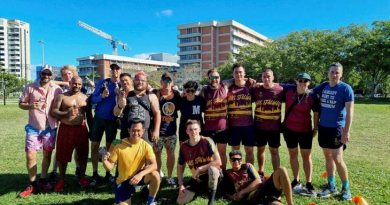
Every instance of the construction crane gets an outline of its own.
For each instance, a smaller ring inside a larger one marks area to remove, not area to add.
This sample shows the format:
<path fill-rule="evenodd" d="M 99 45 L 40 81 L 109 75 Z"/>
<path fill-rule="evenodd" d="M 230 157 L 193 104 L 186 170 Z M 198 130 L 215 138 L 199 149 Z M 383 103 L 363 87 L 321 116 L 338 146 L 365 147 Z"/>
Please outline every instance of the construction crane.
<path fill-rule="evenodd" d="M 119 40 L 114 38 L 110 35 L 102 31 L 87 24 L 81 21 L 78 21 L 78 25 L 96 34 L 110 41 L 113 49 L 112 53 L 113 55 L 117 55 L 117 49 L 118 45 L 122 46 L 122 47 L 124 51 L 128 51 L 131 49 L 127 47 L 127 43 L 124 43 Z"/>

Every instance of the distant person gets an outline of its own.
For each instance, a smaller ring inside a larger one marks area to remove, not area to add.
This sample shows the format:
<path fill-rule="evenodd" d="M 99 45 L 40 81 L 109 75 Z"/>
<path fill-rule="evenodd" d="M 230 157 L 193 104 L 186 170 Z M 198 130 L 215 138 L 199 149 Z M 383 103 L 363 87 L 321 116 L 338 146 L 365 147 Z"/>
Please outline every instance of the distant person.
<path fill-rule="evenodd" d="M 262 181 L 254 166 L 250 163 L 242 164 L 242 154 L 240 150 L 234 150 L 229 153 L 229 161 L 233 168 L 227 170 L 223 180 L 222 186 L 226 197 L 233 201 L 241 202 L 243 204 L 250 204 L 257 205 L 261 204 L 274 205 L 281 205 L 280 197 L 283 191 L 288 205 L 293 205 L 292 191 L 287 170 L 283 167 L 279 167 L 268 179 Z"/>
<path fill-rule="evenodd" d="M 142 185 L 149 185 L 149 194 L 146 205 L 156 204 L 155 198 L 160 185 L 160 177 L 157 171 L 157 163 L 151 146 L 142 139 L 143 134 L 145 131 L 143 121 L 132 121 L 129 125 L 128 131 L 130 136 L 121 140 L 115 145 L 111 152 L 106 152 L 103 158 L 103 166 L 108 172 L 113 169 L 115 162 L 118 162 L 118 177 L 116 178 L 116 182 L 114 186 L 115 196 L 115 203 L 123 205 L 131 205 L 131 196 L 135 191 L 135 186 Z M 147 167 L 145 165 L 147 161 Z"/>
<path fill-rule="evenodd" d="M 50 68 L 45 68 L 40 73 L 40 79 L 33 83 L 27 85 L 24 90 L 19 102 L 19 108 L 29 111 L 29 116 L 28 123 L 25 127 L 26 133 L 25 147 L 27 163 L 27 168 L 29 175 L 30 184 L 27 189 L 20 193 L 19 197 L 23 198 L 38 192 L 38 185 L 36 177 L 37 169 L 36 155 L 38 151 L 43 149 L 43 153 L 41 177 L 39 183 L 39 187 L 49 191 L 53 187 L 45 180 L 50 163 L 52 152 L 55 147 L 55 142 L 58 120 L 51 115 L 50 112 L 53 102 L 56 96 L 62 93 L 61 88 L 57 85 L 53 84 L 51 81 L 53 73 Z"/>
<path fill-rule="evenodd" d="M 221 181 L 222 175 L 220 167 L 221 165 L 221 161 L 217 150 L 216 150 L 214 142 L 210 138 L 201 136 L 200 135 L 201 130 L 199 121 L 195 120 L 188 120 L 186 124 L 186 131 L 190 138 L 190 139 L 181 144 L 180 149 L 177 170 L 179 185 L 179 195 L 177 199 L 177 204 L 184 204 L 190 202 L 196 193 L 202 190 L 208 190 L 209 196 L 208 205 L 212 205 L 213 204 L 218 184 Z M 184 184 L 183 179 L 186 163 L 188 165 L 192 173 L 192 178 L 188 183 Z"/>
<path fill-rule="evenodd" d="M 88 133 L 85 120 L 85 114 L 87 107 L 87 96 L 81 93 L 82 81 L 80 77 L 77 76 L 72 78 L 70 89 L 69 91 L 56 97 L 54 105 L 52 109 L 52 115 L 60 120 L 61 122 L 58 130 L 56 158 L 60 169 L 60 180 L 53 190 L 57 192 L 63 191 L 66 184 L 65 181 L 65 176 L 67 165 L 71 160 L 72 154 L 75 148 L 77 151 L 77 159 L 80 165 L 80 171 L 79 184 L 82 188 L 90 185 L 85 176 L 87 161 L 89 152 Z"/>
<path fill-rule="evenodd" d="M 92 103 L 97 104 L 95 110 L 95 114 L 91 131 L 90 142 L 91 140 L 91 156 L 93 172 L 92 180 L 90 184 L 92 186 L 96 185 L 97 183 L 101 182 L 101 178 L 98 173 L 99 149 L 102 138 L 104 133 L 106 138 L 106 147 L 108 150 L 112 142 L 116 138 L 117 130 L 117 124 L 116 119 L 117 117 L 113 114 L 113 110 L 116 105 L 116 98 L 115 89 L 120 86 L 119 78 L 122 71 L 121 67 L 116 64 L 110 64 L 111 74 L 111 78 L 103 79 L 99 81 L 94 92 L 92 96 Z M 110 172 L 106 172 L 106 177 L 105 175 L 104 181 L 110 181 L 113 179 Z"/>
<path fill-rule="evenodd" d="M 189 135 L 186 132 L 186 122 L 190 119 L 198 120 L 200 123 L 202 129 L 203 127 L 203 120 L 202 113 L 204 112 L 204 108 L 205 104 L 203 98 L 195 94 L 198 88 L 198 83 L 194 81 L 188 81 L 183 85 L 185 92 L 185 97 L 182 97 L 181 101 L 181 105 L 180 112 L 181 113 L 179 129 L 179 140 L 181 145 L 184 142 L 189 139 Z"/>
<path fill-rule="evenodd" d="M 320 95 L 321 108 L 320 113 L 320 120 L 318 130 L 318 138 L 319 144 L 323 151 L 325 157 L 328 183 L 325 189 L 316 196 L 323 198 L 328 197 L 334 194 L 338 193 L 335 183 L 335 171 L 337 170 L 342 182 L 342 190 L 341 197 L 346 200 L 351 200 L 351 193 L 349 188 L 348 171 L 347 167 L 343 159 L 343 148 L 350 139 L 350 133 L 354 111 L 354 94 L 351 86 L 341 81 L 343 74 L 343 66 L 339 63 L 332 63 L 329 68 L 328 73 L 329 83 L 323 83 L 313 89 L 314 92 Z"/>
<path fill-rule="evenodd" d="M 294 179 L 292 182 L 293 193 L 299 193 L 304 196 L 315 197 L 316 195 L 315 190 L 312 184 L 312 170 L 313 168 L 311 156 L 312 143 L 313 139 L 317 134 L 319 114 L 319 102 L 316 94 L 314 93 L 308 88 L 311 82 L 311 78 L 309 74 L 305 73 L 300 73 L 296 79 L 296 85 L 288 85 L 284 86 L 285 98 L 285 112 L 283 126 L 283 133 L 289 153 L 290 159 L 290 164 Z M 302 189 L 299 178 L 299 173 L 298 146 L 299 146 L 302 158 L 304 171 L 306 180 L 306 189 Z M 313 116 L 310 114 L 313 110 Z"/>

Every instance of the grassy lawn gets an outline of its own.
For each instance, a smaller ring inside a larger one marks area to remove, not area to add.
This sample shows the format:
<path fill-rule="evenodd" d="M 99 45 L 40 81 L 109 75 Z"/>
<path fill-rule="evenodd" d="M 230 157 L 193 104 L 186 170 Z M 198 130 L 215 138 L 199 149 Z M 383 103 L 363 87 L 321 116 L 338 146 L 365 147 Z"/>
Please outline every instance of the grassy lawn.
<path fill-rule="evenodd" d="M 354 119 L 351 140 L 344 155 L 349 171 L 352 196 L 361 195 L 372 204 L 385 204 L 390 203 L 390 150 L 388 118 L 390 114 L 390 101 L 361 100 L 356 102 Z M 0 163 L 0 204 L 114 204 L 113 185 L 104 185 L 82 189 L 77 186 L 77 179 L 74 175 L 75 166 L 73 162 L 68 164 L 67 185 L 63 193 L 45 192 L 22 199 L 16 198 L 20 191 L 24 190 L 28 184 L 24 146 L 25 137 L 24 127 L 27 122 L 27 111 L 20 110 L 16 104 L 11 103 L 6 106 L 0 105 L 0 155 L 2 159 Z M 321 190 L 327 180 L 320 175 L 325 171 L 324 158 L 315 138 L 313 145 L 313 183 L 317 191 Z M 294 204 L 307 204 L 311 203 L 322 204 L 351 204 L 343 201 L 336 197 L 325 200 L 307 198 L 294 195 Z M 291 178 L 292 174 L 289 163 L 287 149 L 283 139 L 280 151 L 281 165 L 287 167 Z M 177 196 L 177 189 L 166 188 L 164 178 L 162 186 L 159 192 L 161 196 L 175 200 Z M 207 204 L 207 196 L 203 195 L 196 198 L 191 204 Z M 267 153 L 265 173 L 269 175 L 272 171 L 269 153 Z M 133 204 L 143 204 L 146 200 L 140 198 L 138 192 L 133 198 Z M 219 196 L 215 204 L 234 204 Z M 89 160 L 87 170 L 88 177 L 92 174 L 91 162 Z M 341 190 L 341 180 L 337 176 L 336 185 Z M 101 164 L 98 171 L 104 176 L 104 170 Z M 41 151 L 38 155 L 38 162 L 42 159 Z M 189 169 L 187 168 L 186 176 L 190 176 Z M 302 167 L 300 177 L 304 179 Z M 42 165 L 38 164 L 38 174 Z M 166 167 L 162 168 L 166 174 Z M 282 202 L 286 203 L 283 197 Z"/>

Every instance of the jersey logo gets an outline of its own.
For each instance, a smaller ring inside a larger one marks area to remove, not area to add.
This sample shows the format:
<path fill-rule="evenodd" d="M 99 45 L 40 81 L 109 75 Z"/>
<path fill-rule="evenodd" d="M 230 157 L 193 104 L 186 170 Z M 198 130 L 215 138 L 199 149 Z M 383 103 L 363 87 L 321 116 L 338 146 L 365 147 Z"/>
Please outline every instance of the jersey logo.
<path fill-rule="evenodd" d="M 162 107 L 162 111 L 166 116 L 170 116 L 174 113 L 175 109 L 175 105 L 171 102 L 166 102 Z"/>
<path fill-rule="evenodd" d="M 193 105 L 193 114 L 200 114 L 200 106 L 198 105 L 199 106 Z"/>

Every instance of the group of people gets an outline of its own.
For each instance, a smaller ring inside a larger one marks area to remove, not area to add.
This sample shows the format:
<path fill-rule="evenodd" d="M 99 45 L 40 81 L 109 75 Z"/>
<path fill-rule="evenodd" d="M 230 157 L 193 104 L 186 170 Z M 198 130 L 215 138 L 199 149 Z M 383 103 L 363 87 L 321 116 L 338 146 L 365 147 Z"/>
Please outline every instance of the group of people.
<path fill-rule="evenodd" d="M 75 74 L 66 82 L 63 74 L 71 68 L 65 65 L 61 72 L 65 83 L 51 82 L 52 73 L 50 69 L 41 70 L 40 80 L 26 86 L 19 104 L 21 109 L 29 110 L 29 122 L 26 126 L 26 154 L 30 185 L 26 190 L 20 193 L 21 198 L 37 192 L 39 187 L 52 190 L 52 186 L 46 179 L 52 151 L 57 144 L 56 161 L 60 169 L 60 179 L 54 187 L 54 191 L 62 191 L 65 186 L 65 175 L 67 163 L 71 161 L 73 149 L 76 149 L 75 158 L 80 187 L 94 185 L 103 181 L 114 181 L 115 200 L 116 204 L 131 204 L 131 194 L 135 192 L 135 186 L 148 185 L 149 193 L 147 204 L 154 204 L 162 178 L 162 149 L 166 148 L 167 185 L 180 188 L 176 203 L 181 204 L 189 203 L 200 190 L 207 190 L 209 198 L 208 204 L 213 204 L 218 187 L 227 198 L 236 201 L 244 200 L 251 204 L 281 204 L 280 197 L 283 191 L 288 205 L 293 203 L 293 193 L 314 197 L 328 197 L 338 192 L 335 183 L 335 174 L 336 168 L 342 181 L 342 198 L 351 200 L 347 168 L 343 160 L 343 149 L 349 140 L 353 114 L 353 92 L 350 86 L 341 81 L 343 66 L 337 62 L 329 66 L 328 75 L 329 81 L 321 84 L 313 89 L 308 89 L 312 78 L 306 73 L 302 73 L 297 76 L 295 85 L 274 83 L 274 75 L 272 69 L 265 69 L 262 73 L 262 83 L 257 83 L 251 79 L 245 78 L 245 67 L 241 64 L 233 65 L 233 79 L 222 81 L 217 69 L 211 69 L 207 74 L 209 83 L 198 92 L 198 84 L 193 81 L 185 82 L 183 94 L 174 88 L 174 77 L 168 72 L 161 76 L 161 88 L 153 89 L 148 86 L 146 73 L 139 71 L 133 78 L 116 64 L 111 64 L 111 78 L 99 80 L 92 95 L 88 97 L 82 93 L 82 79 Z M 311 181 L 312 170 L 311 151 L 313 138 L 318 134 L 319 144 L 325 156 L 328 183 L 325 189 L 317 195 Z M 294 180 L 290 181 L 286 168 L 280 166 L 279 150 L 282 132 L 289 152 L 291 168 Z M 98 173 L 99 149 L 104 132 L 107 150 L 101 158 L 107 175 L 103 178 Z M 265 149 L 268 143 L 274 172 L 268 177 L 264 175 Z M 42 149 L 44 155 L 39 186 L 36 178 L 36 152 Z M 88 181 L 85 176 L 86 162 L 89 153 L 88 138 L 91 142 L 92 180 Z M 298 145 L 301 153 L 306 182 L 305 186 L 301 185 L 299 174 Z M 177 183 L 174 179 L 173 174 L 175 162 L 175 149 L 177 142 L 177 132 L 180 146 L 177 168 Z M 187 163 L 193 175 L 190 180 L 184 180 L 184 172 Z M 93 121 L 88 118 L 91 104 L 96 104 Z M 254 147 L 257 147 L 258 171 L 254 166 Z M 281 119 L 282 101 L 286 104 L 283 123 Z M 240 149 L 241 143 L 245 151 L 245 164 Z M 64 92 L 57 84 L 66 85 L 69 89 Z M 117 129 L 120 129 L 120 139 L 116 139 Z M 231 153 L 226 152 L 228 144 L 232 149 Z M 251 103 L 255 103 L 254 116 Z M 114 176 L 110 172 L 117 166 Z M 177 126 L 178 111 L 181 115 Z M 232 169 L 227 169 L 228 160 Z M 55 175 L 54 170 L 50 175 Z"/>

